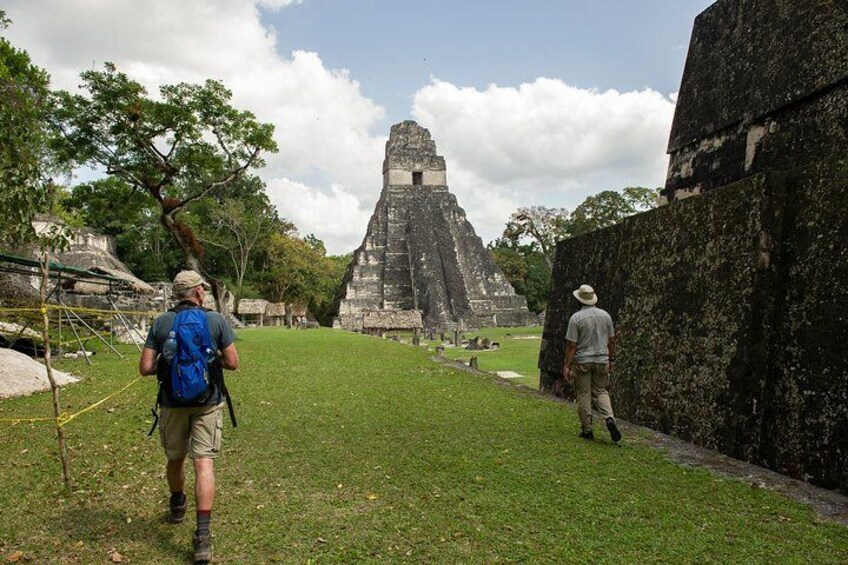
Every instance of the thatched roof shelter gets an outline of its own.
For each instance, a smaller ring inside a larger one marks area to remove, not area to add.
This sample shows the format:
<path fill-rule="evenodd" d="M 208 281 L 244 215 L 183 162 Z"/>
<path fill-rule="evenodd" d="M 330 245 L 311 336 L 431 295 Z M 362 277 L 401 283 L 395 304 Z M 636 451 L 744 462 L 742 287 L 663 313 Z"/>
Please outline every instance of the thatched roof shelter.
<path fill-rule="evenodd" d="M 243 299 L 238 301 L 237 312 L 240 315 L 264 315 L 269 304 L 268 300 L 260 299 Z"/>
<path fill-rule="evenodd" d="M 290 303 L 289 306 L 291 309 L 292 315 L 296 317 L 302 316 L 311 319 L 315 319 L 310 315 L 307 304 L 303 303 Z"/>
<path fill-rule="evenodd" d="M 420 329 L 423 327 L 422 314 L 420 310 L 373 310 L 363 312 L 363 330 L 368 331 L 378 331 L 409 330 Z"/>
<path fill-rule="evenodd" d="M 269 303 L 265 311 L 265 315 L 269 317 L 277 317 L 281 318 L 285 316 L 286 312 L 286 303 Z"/>

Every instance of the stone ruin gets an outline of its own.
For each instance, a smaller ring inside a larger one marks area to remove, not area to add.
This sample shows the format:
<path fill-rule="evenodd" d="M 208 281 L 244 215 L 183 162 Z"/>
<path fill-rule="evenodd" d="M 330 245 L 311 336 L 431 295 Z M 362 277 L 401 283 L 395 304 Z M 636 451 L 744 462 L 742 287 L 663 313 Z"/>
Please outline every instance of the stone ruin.
<path fill-rule="evenodd" d="M 496 265 L 453 195 L 448 190 L 444 157 L 437 154 L 430 132 L 413 121 L 406 121 L 392 126 L 383 167 L 383 189 L 362 244 L 356 251 L 336 299 L 334 327 L 362 332 L 364 313 L 372 311 L 422 311 L 424 328 L 444 331 L 459 327 L 510 326 L 528 325 L 532 318 L 524 298 L 515 294 L 514 290 Z"/>
<path fill-rule="evenodd" d="M 719 0 L 697 17 L 669 143 L 670 164 L 664 195 L 669 204 L 605 229 L 558 243 L 539 362 L 541 389 L 550 390 L 562 367 L 567 319 L 579 306 L 570 293 L 582 283 L 592 284 L 618 327 L 618 348 L 612 397 L 617 414 L 626 419 L 821 486 L 848 491 L 848 354 L 848 158 L 848 3 L 829 0 Z"/>
<path fill-rule="evenodd" d="M 764 171 L 792 169 L 804 163 L 817 160 L 848 144 L 845 120 L 848 108 L 848 3 L 831 0 L 796 0 L 776 1 L 754 0 L 716 1 L 696 19 L 668 146 L 670 161 L 666 185 L 662 195 L 666 201 L 696 195 Z"/>
<path fill-rule="evenodd" d="M 66 229 L 67 247 L 61 251 L 53 254 L 52 260 L 65 266 L 85 270 L 119 279 L 122 283 L 111 286 L 68 277 L 61 285 L 62 299 L 67 305 L 110 310 L 113 304 L 121 309 L 134 310 L 145 310 L 161 308 L 162 300 L 155 288 L 133 275 L 116 255 L 115 237 L 98 233 L 88 228 L 68 228 L 63 220 L 46 214 L 37 214 L 32 223 L 36 233 L 42 234 L 54 229 Z M 0 272 L 0 300 L 12 304 L 30 304 L 39 301 L 40 276 L 34 270 L 31 276 L 20 273 Z M 18 252 L 25 259 L 37 260 L 37 254 L 34 249 L 25 248 Z"/>

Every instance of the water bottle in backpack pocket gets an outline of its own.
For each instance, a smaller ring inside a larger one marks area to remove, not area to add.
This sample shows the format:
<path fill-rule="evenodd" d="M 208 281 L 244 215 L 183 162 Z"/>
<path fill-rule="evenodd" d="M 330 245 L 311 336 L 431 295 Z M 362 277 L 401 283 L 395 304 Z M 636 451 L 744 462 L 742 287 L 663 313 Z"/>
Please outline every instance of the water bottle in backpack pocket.
<path fill-rule="evenodd" d="M 171 332 L 176 339 L 176 353 L 170 361 L 171 389 L 172 398 L 181 403 L 190 403 L 205 400 L 204 396 L 210 388 L 209 358 L 215 358 L 206 312 L 198 308 L 191 308 L 177 312 Z"/>

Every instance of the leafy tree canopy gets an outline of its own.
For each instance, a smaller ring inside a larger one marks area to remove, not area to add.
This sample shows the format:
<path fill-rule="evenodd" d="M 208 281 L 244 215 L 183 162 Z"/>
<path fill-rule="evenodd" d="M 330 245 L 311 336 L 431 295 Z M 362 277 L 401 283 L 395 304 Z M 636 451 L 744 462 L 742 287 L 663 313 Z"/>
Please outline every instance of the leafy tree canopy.
<path fill-rule="evenodd" d="M 0 226 L 0 245 L 12 247 L 34 240 L 36 235 L 31 224 L 34 213 L 48 212 L 55 189 L 47 174 L 57 165 L 46 150 L 49 78 L 46 72 L 33 64 L 27 52 L 16 48 L 6 38 L 0 37 L 0 195 L 0 217 L 4 218 Z M 6 28 L 10 23 L 4 12 L 0 10 L 0 29 Z"/>
<path fill-rule="evenodd" d="M 143 86 L 118 70 L 114 64 L 107 63 L 102 71 L 93 70 L 82 73 L 82 86 L 88 96 L 76 95 L 61 91 L 54 94 L 53 124 L 62 134 L 54 145 L 59 154 L 77 164 L 97 164 L 103 167 L 108 175 L 119 178 L 135 190 L 152 198 L 158 207 L 160 221 L 184 253 L 187 267 L 200 271 L 203 250 L 189 226 L 177 219 L 177 214 L 193 203 L 207 196 L 223 196 L 248 169 L 263 166 L 262 153 L 276 151 L 272 125 L 259 123 L 250 112 L 236 110 L 230 105 L 231 93 L 220 82 L 209 80 L 201 85 L 183 83 L 160 87 L 158 100 L 150 97 Z"/>
<path fill-rule="evenodd" d="M 628 187 L 621 191 L 604 191 L 588 197 L 571 212 L 563 208 L 549 208 L 541 206 L 521 208 L 512 214 L 504 230 L 502 238 L 490 243 L 489 248 L 496 262 L 518 293 L 527 297 L 529 309 L 539 312 L 546 308 L 556 245 L 557 241 L 610 226 L 633 214 L 653 208 L 656 204 L 659 190 L 642 187 Z"/>

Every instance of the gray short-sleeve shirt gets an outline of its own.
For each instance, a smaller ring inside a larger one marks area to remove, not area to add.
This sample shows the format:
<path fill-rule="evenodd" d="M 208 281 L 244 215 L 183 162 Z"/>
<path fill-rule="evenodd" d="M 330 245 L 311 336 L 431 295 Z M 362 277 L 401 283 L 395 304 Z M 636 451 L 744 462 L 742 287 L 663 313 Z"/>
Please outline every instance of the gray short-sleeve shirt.
<path fill-rule="evenodd" d="M 605 311 L 594 306 L 583 306 L 580 310 L 572 315 L 569 320 L 566 335 L 566 339 L 577 344 L 574 361 L 576 363 L 607 363 L 609 359 L 608 342 L 609 338 L 614 337 L 614 327 L 610 315 Z"/>

